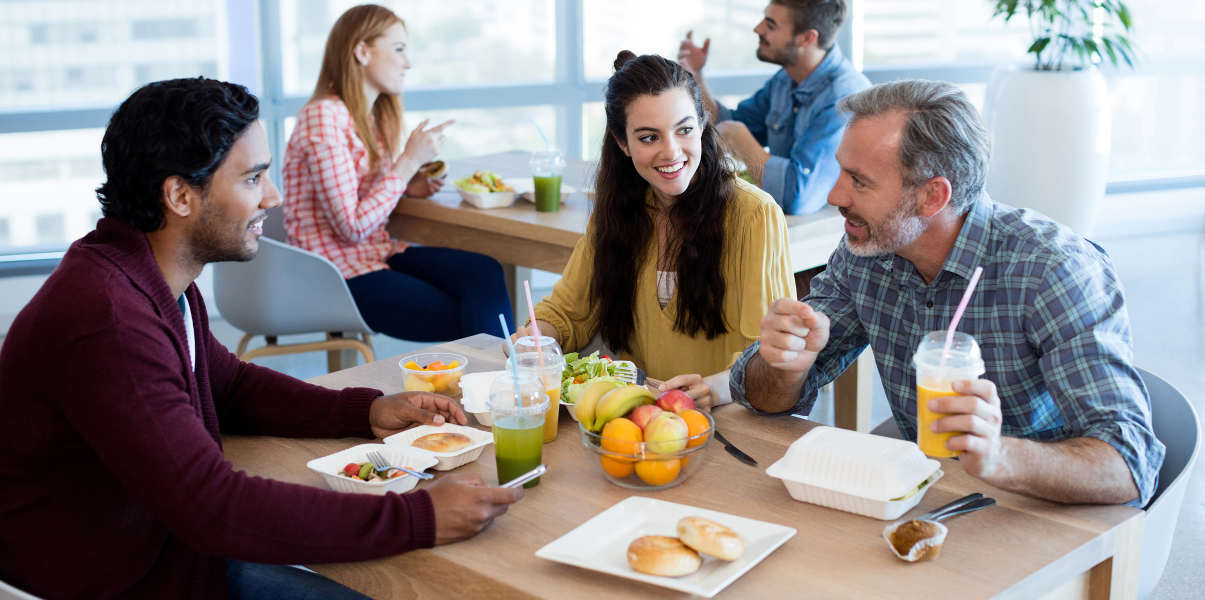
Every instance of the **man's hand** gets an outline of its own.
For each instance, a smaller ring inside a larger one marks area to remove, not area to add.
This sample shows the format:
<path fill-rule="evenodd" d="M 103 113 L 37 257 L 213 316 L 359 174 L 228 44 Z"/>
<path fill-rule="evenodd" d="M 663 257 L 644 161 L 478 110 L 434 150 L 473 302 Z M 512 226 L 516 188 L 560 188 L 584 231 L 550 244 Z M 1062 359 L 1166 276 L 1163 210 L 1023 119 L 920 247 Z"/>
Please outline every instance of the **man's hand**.
<path fill-rule="evenodd" d="M 998 481 L 1007 471 L 1005 446 L 1002 442 L 1001 429 L 1002 415 L 996 387 L 992 381 L 984 379 L 957 381 L 952 386 L 953 391 L 960 395 L 934 398 L 928 403 L 931 411 L 948 415 L 932 423 L 934 432 L 964 432 L 948 440 L 947 447 L 951 450 L 962 451 L 959 461 L 968 473 L 991 483 Z"/>
<path fill-rule="evenodd" d="M 760 323 L 760 356 L 768 365 L 779 370 L 805 375 L 814 363 L 820 351 L 827 345 L 829 334 L 829 320 L 827 316 L 814 310 L 808 305 L 794 299 L 782 298 L 772 302 L 769 310 Z"/>
<path fill-rule="evenodd" d="M 521 486 L 514 488 L 489 487 L 479 476 L 472 474 L 453 474 L 442 477 L 432 485 L 426 488 L 431 497 L 435 512 L 436 546 L 466 539 L 484 530 L 493 520 L 507 511 L 509 505 L 522 498 L 524 494 Z"/>
<path fill-rule="evenodd" d="M 450 422 L 463 425 L 467 423 L 467 417 L 457 402 L 445 396 L 427 392 L 404 392 L 397 394 L 377 397 L 370 407 L 370 425 L 374 434 L 379 438 L 383 438 L 408 428 L 423 424 L 437 426 Z"/>
<path fill-rule="evenodd" d="M 661 384 L 659 388 L 661 394 L 673 389 L 680 389 L 694 400 L 698 408 L 709 409 L 712 404 L 712 390 L 700 374 L 684 374 L 672 377 Z"/>
<path fill-rule="evenodd" d="M 687 32 L 685 39 L 681 42 L 678 55 L 678 63 L 689 72 L 698 80 L 708 57 L 710 42 L 710 38 L 705 39 L 702 46 L 699 46 L 694 43 L 692 38 L 693 30 Z"/>
<path fill-rule="evenodd" d="M 731 120 L 716 123 L 716 131 L 739 161 L 744 163 L 753 179 L 761 184 L 766 163 L 770 157 L 745 124 L 739 121 Z"/>

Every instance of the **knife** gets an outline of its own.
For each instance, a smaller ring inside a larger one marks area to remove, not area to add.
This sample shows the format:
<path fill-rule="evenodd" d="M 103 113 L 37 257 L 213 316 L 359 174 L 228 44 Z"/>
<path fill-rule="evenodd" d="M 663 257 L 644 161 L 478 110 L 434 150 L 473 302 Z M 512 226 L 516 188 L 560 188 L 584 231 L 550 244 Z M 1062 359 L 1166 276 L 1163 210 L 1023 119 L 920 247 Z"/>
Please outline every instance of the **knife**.
<path fill-rule="evenodd" d="M 744 463 L 751 466 L 757 466 L 758 463 L 750 456 L 733 445 L 717 430 L 714 433 L 716 439 L 722 443 L 726 451 L 739 460 Z"/>

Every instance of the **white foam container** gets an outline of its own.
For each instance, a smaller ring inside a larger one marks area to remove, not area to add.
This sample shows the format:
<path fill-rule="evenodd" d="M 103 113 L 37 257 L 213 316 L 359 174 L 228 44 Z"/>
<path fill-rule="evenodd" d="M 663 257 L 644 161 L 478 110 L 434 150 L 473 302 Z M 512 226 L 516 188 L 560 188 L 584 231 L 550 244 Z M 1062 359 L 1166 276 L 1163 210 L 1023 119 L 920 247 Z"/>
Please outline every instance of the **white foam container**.
<path fill-rule="evenodd" d="M 425 453 L 435 458 L 437 462 L 433 468 L 438 471 L 445 471 L 454 469 L 478 459 L 485 446 L 493 443 L 493 436 L 492 432 L 450 423 L 439 426 L 423 425 L 406 430 L 390 436 L 384 439 L 384 443 L 389 446 L 399 446 L 415 452 Z M 454 452 L 433 452 L 419 448 L 415 448 L 411 445 L 417 438 L 434 433 L 459 433 L 467 436 L 472 441 L 468 446 Z"/>
<path fill-rule="evenodd" d="M 418 471 L 424 471 L 438 463 L 435 457 L 418 449 L 374 443 L 354 446 L 333 454 L 311 460 L 307 464 L 308 468 L 322 475 L 325 481 L 332 490 L 341 492 L 383 495 L 389 492 L 402 493 L 412 489 L 418 484 L 418 478 L 411 475 L 402 476 L 384 481 L 363 481 L 357 478 L 346 477 L 338 474 L 349 463 L 357 463 L 370 462 L 367 457 L 368 452 L 379 451 L 392 466 L 403 466 Z"/>
<path fill-rule="evenodd" d="M 938 461 L 928 458 L 911 442 L 820 425 L 792 443 L 785 455 L 766 470 L 767 475 L 781 479 L 790 495 L 797 500 L 884 520 L 893 520 L 918 504 L 928 490 L 943 474 Z M 927 482 L 918 492 L 901 500 L 891 500 L 907 495 L 922 482 Z"/>
<path fill-rule="evenodd" d="M 473 415 L 481 425 L 488 427 L 492 426 L 493 418 L 488 406 L 489 391 L 494 379 L 506 372 L 500 370 L 464 374 L 461 379 L 460 383 L 462 395 L 461 404 L 466 412 Z"/>
<path fill-rule="evenodd" d="M 484 193 L 470 192 L 462 189 L 458 187 L 457 190 L 464 201 L 479 209 L 490 209 L 495 208 L 508 207 L 514 204 L 516 197 L 516 192 L 488 192 Z"/>

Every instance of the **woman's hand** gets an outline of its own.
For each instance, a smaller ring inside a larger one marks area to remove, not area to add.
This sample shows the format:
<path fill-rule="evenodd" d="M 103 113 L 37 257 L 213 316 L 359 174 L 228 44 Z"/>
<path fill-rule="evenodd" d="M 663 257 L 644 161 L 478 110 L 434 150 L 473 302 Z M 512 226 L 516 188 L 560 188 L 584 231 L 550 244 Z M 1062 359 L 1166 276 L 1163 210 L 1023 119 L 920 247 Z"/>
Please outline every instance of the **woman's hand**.
<path fill-rule="evenodd" d="M 406 175 L 417 170 L 419 166 L 434 160 L 439 153 L 445 140 L 444 129 L 453 124 L 453 120 L 446 121 L 438 126 L 427 128 L 429 120 L 422 120 L 411 133 L 406 142 L 400 158 L 394 165 L 394 173 L 401 175 Z"/>
<path fill-rule="evenodd" d="M 446 180 L 445 177 L 433 178 L 427 176 L 421 170 L 412 177 L 407 186 L 405 193 L 406 197 L 423 198 L 430 197 L 439 191 Z"/>
<path fill-rule="evenodd" d="M 551 337 L 556 341 L 558 345 L 561 345 L 561 340 L 558 331 L 550 323 L 543 321 L 537 321 L 540 330 L 541 336 Z M 513 343 L 523 336 L 534 336 L 534 329 L 529 325 L 523 327 L 517 328 L 510 338 L 511 343 Z M 503 342 L 503 355 L 509 357 L 509 344 Z"/>
<path fill-rule="evenodd" d="M 661 384 L 658 390 L 662 393 L 675 389 L 681 389 L 694 400 L 698 409 L 709 409 L 712 403 L 712 391 L 700 374 L 685 374 L 673 377 Z"/>

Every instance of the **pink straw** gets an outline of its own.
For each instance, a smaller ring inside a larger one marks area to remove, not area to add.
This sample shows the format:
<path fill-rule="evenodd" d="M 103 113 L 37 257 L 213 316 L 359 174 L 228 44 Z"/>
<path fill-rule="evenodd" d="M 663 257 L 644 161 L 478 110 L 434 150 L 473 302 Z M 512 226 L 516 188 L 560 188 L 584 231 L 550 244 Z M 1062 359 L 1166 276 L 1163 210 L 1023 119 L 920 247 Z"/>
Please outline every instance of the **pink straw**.
<path fill-rule="evenodd" d="M 967 287 L 962 297 L 950 324 L 947 332 L 938 372 L 944 371 L 944 363 L 952 345 L 954 334 L 983 271 L 982 267 L 980 266 L 975 268 Z"/>
<path fill-rule="evenodd" d="M 541 335 L 534 312 L 534 305 L 531 292 L 530 284 L 530 280 L 525 280 L 524 285 L 529 311 L 529 317 L 534 335 L 537 354 L 537 358 L 541 372 L 544 370 L 544 364 L 541 347 Z"/>

